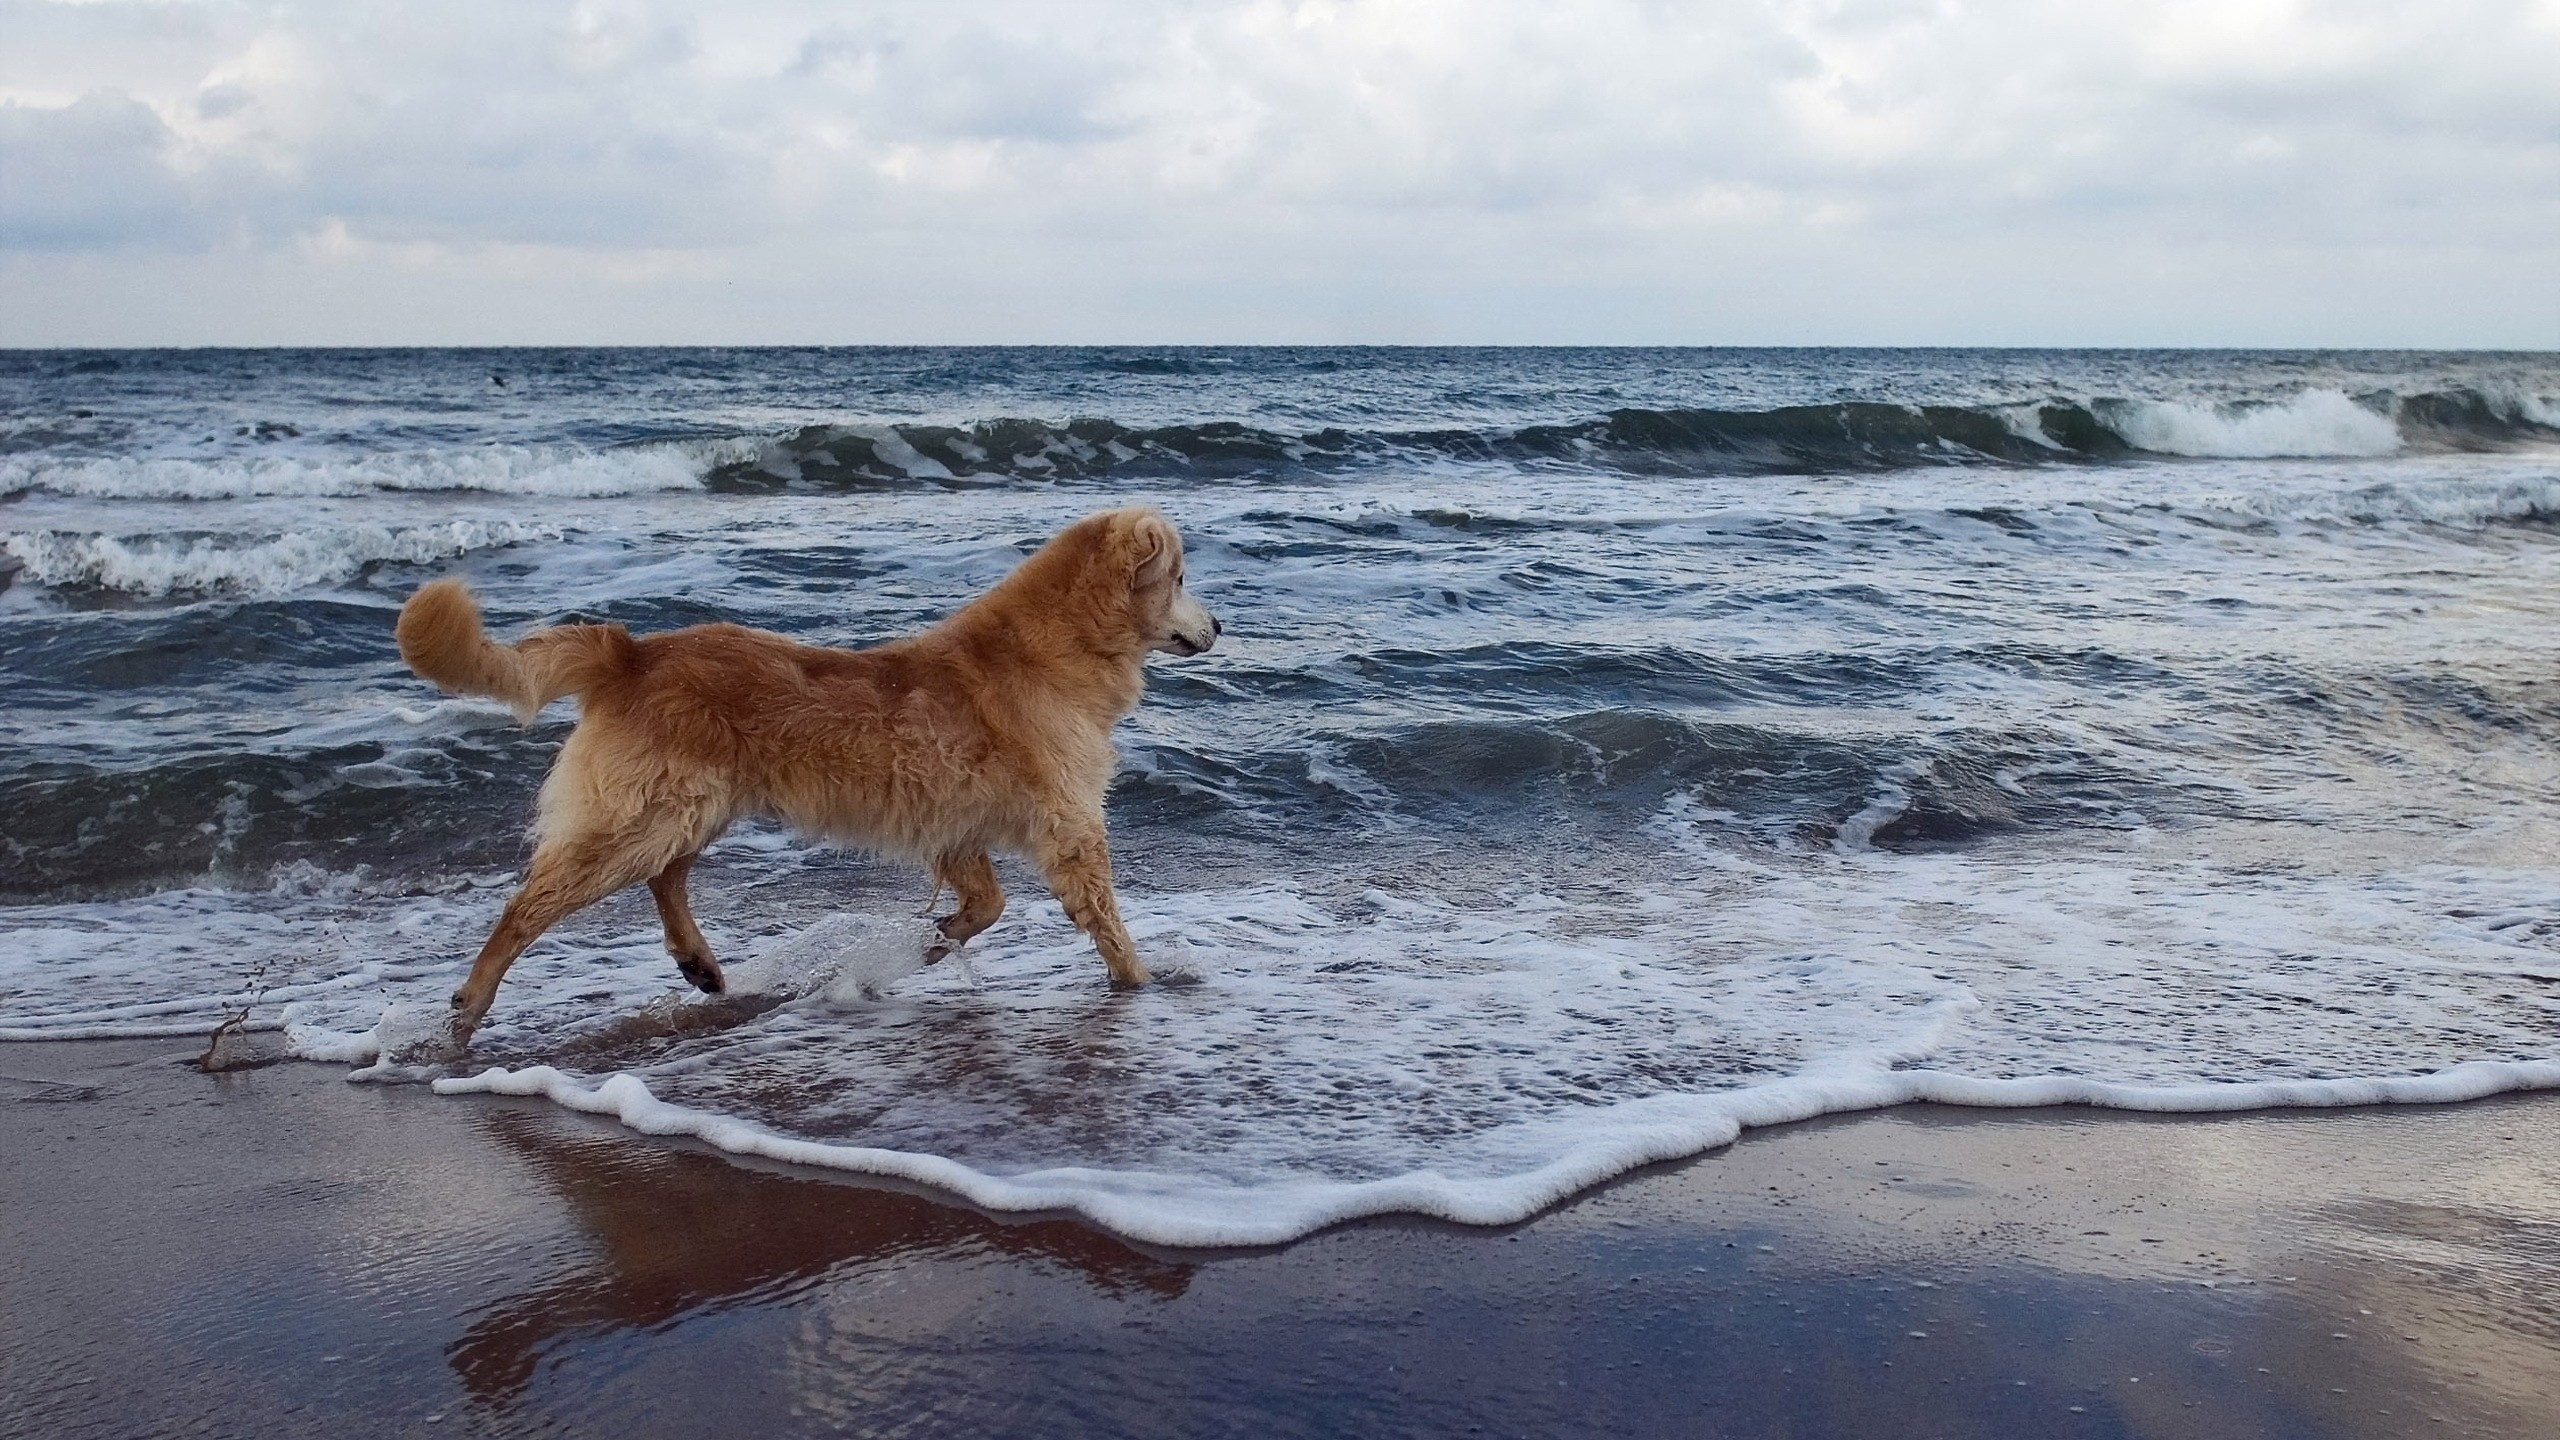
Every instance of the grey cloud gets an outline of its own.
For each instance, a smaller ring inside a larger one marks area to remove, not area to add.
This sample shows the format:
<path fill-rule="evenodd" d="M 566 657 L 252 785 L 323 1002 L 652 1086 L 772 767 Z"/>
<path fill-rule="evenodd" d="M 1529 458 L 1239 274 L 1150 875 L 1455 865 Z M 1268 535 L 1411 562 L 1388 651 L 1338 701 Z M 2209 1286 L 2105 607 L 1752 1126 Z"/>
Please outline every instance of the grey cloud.
<path fill-rule="evenodd" d="M 194 98 L 193 109 L 198 116 L 208 120 L 228 119 L 240 113 L 254 103 L 254 96 L 242 86 L 230 84 L 214 84 L 201 89 Z"/>
<path fill-rule="evenodd" d="M 1162 316 L 1164 294 L 1260 294 L 1235 314 L 1431 312 L 1434 291 L 1547 316 L 1581 296 L 1618 296 L 1627 313 L 1719 313 L 1739 291 L 1808 284 L 1839 305 L 1899 274 L 1982 288 L 2113 265 L 2267 291 L 2243 256 L 2281 253 L 2304 293 L 2370 285 L 2377 247 L 2413 273 L 2462 248 L 2501 247 L 2471 279 L 2478 314 L 2560 246 L 2560 3 L 2504 0 L 2244 6 L 2187 0 L 2068 7 L 2043 0 L 1742 0 L 1709 6 L 1625 0 L 1154 0 L 1065 6 L 1022 0 L 855 4 L 761 0 L 712 8 L 648 0 L 33 5 L 1 0 L 0 248 L 277 255 L 327 229 L 363 242 L 443 248 L 413 263 L 472 267 L 474 248 L 549 247 L 596 260 L 686 252 L 814 289 L 842 284 L 999 323 L 1022 302 L 966 297 L 1073 284 L 1084 315 Z"/>
<path fill-rule="evenodd" d="M 763 161 L 691 75 L 683 29 L 660 28 L 600 55 L 564 24 L 561 8 L 450 5 L 437 25 L 392 6 L 282 15 L 212 6 L 227 23 L 200 34 L 195 83 L 164 93 L 157 107 L 104 91 L 67 106 L 10 104 L 0 136 L 10 147 L 0 244 L 55 246 L 98 243 L 194 246 L 238 236 L 257 244 L 286 241 L 335 222 L 385 242 L 436 240 L 622 247 L 719 243 L 760 195 Z M 89 66 L 113 72 L 112 52 L 88 59 Z"/>
<path fill-rule="evenodd" d="M 1094 140 L 1119 130 L 1100 113 L 1120 76 L 1118 63 L 1042 37 L 1004 30 L 919 35 L 906 25 L 856 29 L 838 25 L 809 37 L 786 74 L 809 85 L 811 100 L 860 121 L 866 131 L 883 137 L 1010 140 L 1055 144 Z"/>
<path fill-rule="evenodd" d="M 50 108 L 0 102 L 0 246 L 46 249 L 114 248 L 166 239 L 199 224 L 184 187 L 167 163 L 175 141 L 153 109 L 115 91 L 95 91 L 64 107 Z"/>

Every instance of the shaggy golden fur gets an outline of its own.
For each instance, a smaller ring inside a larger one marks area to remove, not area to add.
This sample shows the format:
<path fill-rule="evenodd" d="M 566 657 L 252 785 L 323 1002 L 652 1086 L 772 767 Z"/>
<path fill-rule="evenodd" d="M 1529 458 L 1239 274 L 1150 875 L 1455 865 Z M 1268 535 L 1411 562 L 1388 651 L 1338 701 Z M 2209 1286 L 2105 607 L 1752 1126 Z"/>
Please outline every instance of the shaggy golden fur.
<path fill-rule="evenodd" d="M 576 695 L 583 713 L 540 791 L 534 854 L 523 886 L 510 901 L 453 998 L 455 1037 L 465 1040 L 487 1012 L 506 969 L 535 938 L 567 915 L 634 882 L 647 881 L 679 969 L 702 991 L 720 993 L 723 974 L 688 909 L 685 878 L 699 851 L 743 815 L 773 814 L 805 834 L 922 862 L 958 897 L 934 960 L 995 922 L 1005 903 L 989 858 L 997 849 L 1030 858 L 1122 986 L 1148 980 L 1115 907 L 1103 799 L 1117 759 L 1108 732 L 1139 701 L 1147 652 L 1201 653 L 1222 628 L 1185 590 L 1181 537 L 1154 509 L 1134 507 L 1095 514 L 1065 529 L 988 592 L 919 635 L 855 652 L 821 647 L 726 623 L 633 638 L 621 625 L 570 624 L 538 630 L 509 646 L 489 640 L 466 588 L 453 578 L 430 582 L 404 604 L 395 634 L 412 669 L 445 689 L 502 699 L 527 721 L 550 699 Z"/>

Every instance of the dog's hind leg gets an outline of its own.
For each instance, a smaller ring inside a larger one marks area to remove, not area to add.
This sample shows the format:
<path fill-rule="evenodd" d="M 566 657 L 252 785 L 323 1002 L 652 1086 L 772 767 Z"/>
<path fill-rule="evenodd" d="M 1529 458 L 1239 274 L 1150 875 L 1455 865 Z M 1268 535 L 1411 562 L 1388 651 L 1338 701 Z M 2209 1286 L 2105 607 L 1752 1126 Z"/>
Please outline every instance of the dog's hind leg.
<path fill-rule="evenodd" d="M 647 881 L 665 933 L 665 945 L 686 980 L 703 993 L 718 995 L 725 991 L 725 978 L 707 942 L 690 915 L 687 888 L 688 873 L 698 857 L 698 852 L 677 858 Z"/>
<path fill-rule="evenodd" d="M 1040 843 L 1033 857 L 1071 920 L 1089 936 L 1108 967 L 1113 985 L 1127 987 L 1145 985 L 1150 978 L 1117 911 L 1106 833 L 1097 818 L 1058 824 Z"/>
<path fill-rule="evenodd" d="M 470 973 L 452 997 L 455 1039 L 466 1041 L 491 1006 L 499 984 L 508 968 L 535 939 L 568 915 L 665 867 L 669 847 L 653 834 L 644 832 L 546 841 L 537 848 L 524 884 L 510 900 L 474 961 Z"/>
<path fill-rule="evenodd" d="M 947 885 L 954 891 L 959 908 L 936 923 L 944 939 L 926 950 L 927 964 L 941 960 L 994 923 L 1004 910 L 1005 897 L 985 850 L 951 852 L 936 859 L 933 869 L 937 886 Z"/>

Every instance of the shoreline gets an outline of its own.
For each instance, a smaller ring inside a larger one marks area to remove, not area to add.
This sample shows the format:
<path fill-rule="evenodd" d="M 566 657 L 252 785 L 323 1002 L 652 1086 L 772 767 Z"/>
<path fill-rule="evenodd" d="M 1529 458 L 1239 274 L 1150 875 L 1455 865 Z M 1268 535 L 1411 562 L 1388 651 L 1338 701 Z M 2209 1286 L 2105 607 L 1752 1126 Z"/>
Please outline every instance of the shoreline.
<path fill-rule="evenodd" d="M 0 1432 L 73 1436 L 185 1431 L 214 1434 L 824 1433 L 1451 1434 L 2541 1435 L 2560 1408 L 2560 1094 L 2519 1094 L 2445 1106 L 2158 1116 L 2084 1109 L 1987 1112 L 1921 1105 L 1772 1126 L 1728 1148 L 1623 1174 L 1517 1224 L 1487 1230 L 1404 1216 L 1348 1221 L 1281 1248 L 1206 1252 L 1134 1244 L 1060 1215 L 993 1215 L 920 1187 L 723 1155 L 698 1141 L 649 1138 L 542 1101 L 346 1084 L 338 1067 L 293 1063 L 206 1077 L 165 1040 L 0 1046 L 0 1218 L 14 1262 L 0 1278 Z"/>
<path fill-rule="evenodd" d="M 1424 1173 L 1300 1188 L 1287 1214 L 1254 1216 L 1258 1192 L 1213 1186 L 1129 1185 L 1117 1174 L 1079 1170 L 1000 1176 L 936 1155 L 779 1135 L 750 1122 L 657 1099 L 640 1076 L 617 1073 L 591 1084 L 551 1066 L 499 1067 L 429 1082 L 434 1094 L 541 1098 L 570 1111 L 610 1119 L 636 1136 L 692 1140 L 720 1153 L 870 1179 L 903 1181 L 985 1214 L 1079 1218 L 1130 1242 L 1187 1250 L 1247 1250 L 1279 1247 L 1358 1221 L 1410 1217 L 1485 1229 L 1521 1224 L 1625 1174 L 1707 1157 L 1739 1144 L 1750 1132 L 1921 1105 L 1964 1111 L 2083 1109 L 2139 1114 L 2200 1115 L 2465 1103 L 2493 1096 L 2560 1091 L 2560 1061 L 2472 1061 L 2417 1076 L 2136 1086 L 2067 1076 L 1987 1079 L 1922 1069 L 1830 1072 L 1793 1076 L 1727 1091 L 1662 1096 L 1618 1109 L 1644 1111 L 1632 1123 L 1610 1109 L 1593 1113 L 1591 1143 L 1529 1173 L 1465 1180 Z"/>

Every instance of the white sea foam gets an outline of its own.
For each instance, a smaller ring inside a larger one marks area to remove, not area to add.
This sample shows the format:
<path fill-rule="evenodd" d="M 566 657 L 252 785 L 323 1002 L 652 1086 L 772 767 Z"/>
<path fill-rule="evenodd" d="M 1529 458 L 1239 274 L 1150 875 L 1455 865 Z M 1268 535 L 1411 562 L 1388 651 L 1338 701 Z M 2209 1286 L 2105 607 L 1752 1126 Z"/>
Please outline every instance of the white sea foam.
<path fill-rule="evenodd" d="M 1196 982 L 1113 996 L 1089 947 L 1051 902 L 1023 903 L 976 945 L 978 978 L 947 965 L 911 971 L 929 929 L 913 918 L 813 917 L 729 966 L 736 993 L 784 1000 L 677 1043 L 598 1040 L 624 1019 L 720 1005 L 681 989 L 654 931 L 570 927 L 521 960 L 475 1049 L 496 1067 L 439 1082 L 442 1091 L 529 1093 L 738 1151 L 940 1184 L 991 1208 L 1076 1210 L 1133 1237 L 1171 1244 L 1270 1244 L 1350 1216 L 1404 1210 L 1481 1223 L 1509 1222 L 1627 1167 L 1714 1148 L 1754 1125 L 1921 1099 L 1989 1107 L 2073 1103 L 2159 1111 L 2451 1100 L 2560 1083 L 2560 950 L 2549 930 L 2560 881 L 2540 871 L 2442 867 L 2324 875 L 2241 874 L 2149 857 L 2138 838 L 2080 856 L 1846 852 L 1751 856 L 1725 848 L 1710 814 L 1676 800 L 1655 824 L 1661 869 L 1619 892 L 1553 897 L 1527 884 L 1493 904 L 1384 892 L 1322 894 L 1283 881 L 1189 893 L 1125 892 L 1126 916 L 1151 960 Z M 301 1055 L 350 1063 L 384 1057 L 404 1015 L 437 1021 L 461 952 L 489 921 L 497 896 L 351 901 L 181 893 L 11 916 L 13 961 L 0 965 L 0 1036 L 199 1032 L 242 1003 Z M 243 966 L 278 951 L 288 956 L 250 986 Z"/>
<path fill-rule="evenodd" d="M 0 458 L 0 496 L 33 491 L 100 499 L 216 500 L 266 496 L 327 497 L 403 491 L 464 491 L 567 498 L 610 496 L 697 488 L 712 465 L 742 448 L 734 442 L 673 442 L 600 451 L 562 445 L 496 445 L 414 452 L 258 455 L 199 458 L 54 457 L 39 454 Z"/>
<path fill-rule="evenodd" d="M 2165 1111 L 2429 1101 L 2560 1084 L 2548 1027 L 2560 1004 L 2538 989 L 2560 956 L 2460 902 L 2548 900 L 2548 877 L 2448 872 L 2354 883 L 2238 882 L 2207 872 L 2087 863 L 2024 873 L 1982 859 L 1858 854 L 1800 862 L 1751 862 L 1695 845 L 1700 871 L 1680 886 L 1633 900 L 1604 935 L 1588 909 L 1525 892 L 1494 912 L 1384 894 L 1324 905 L 1287 886 L 1131 899 L 1132 922 L 1150 952 L 1182 948 L 1202 982 L 1106 1002 L 1090 955 L 1051 905 L 1031 907 L 1024 933 L 984 955 L 985 991 L 920 976 L 895 1004 L 850 1016 L 786 1010 L 735 1049 L 601 1077 L 536 1066 L 446 1081 L 440 1089 L 529 1092 L 739 1151 L 942 1184 L 994 1208 L 1073 1209 L 1134 1237 L 1170 1244 L 1267 1244 L 1349 1216 L 1400 1210 L 1499 1224 L 1632 1166 L 1716 1147 L 1750 1126 L 1919 1099 L 1998 1106 L 2076 1103 Z M 1678 806 L 1665 820 L 1668 844 L 1689 845 Z"/>
<path fill-rule="evenodd" d="M 927 949 L 941 937 L 928 920 L 911 917 L 896 919 L 837 913 L 824 916 L 804 930 L 749 959 L 723 968 L 728 994 L 796 999 L 817 995 L 830 1003 L 845 1004 L 880 999 L 897 981 L 925 967 Z"/>
<path fill-rule="evenodd" d="M 265 904 L 241 908 L 206 927 L 217 940 L 252 955 L 289 945 L 294 965 L 324 965 L 353 949 L 402 955 L 406 962 L 369 959 L 327 980 L 190 996 L 152 1003 L 0 1019 L 0 1039 L 113 1038 L 142 1034 L 200 1034 L 221 1012 L 252 1005 L 252 1028 L 285 1030 L 289 1053 L 306 1060 L 364 1065 L 363 1079 L 426 1078 L 450 1039 L 447 995 L 465 949 L 493 921 L 497 898 L 413 900 L 374 909 L 358 927 L 313 918 L 326 912 L 272 891 Z M 940 936 L 923 918 L 832 914 L 724 966 L 728 986 L 722 998 L 703 998 L 680 982 L 653 929 L 583 943 L 541 942 L 508 973 L 502 1004 L 477 1038 L 485 1049 L 607 1024 L 617 1015 L 714 1007 L 742 998 L 809 1002 L 819 1010 L 874 1002 L 925 965 L 925 948 Z M 86 917 L 157 904 L 190 919 L 226 909 L 214 892 L 197 891 L 120 904 L 59 908 Z M 80 932 L 36 932 L 38 955 L 80 950 Z M 104 938 L 105 970 L 118 970 L 118 938 Z M 127 926 L 97 932 L 119 938 Z M 343 896 L 344 885 L 317 887 Z"/>
<path fill-rule="evenodd" d="M 382 986 L 403 983 L 441 967 L 445 933 L 457 923 L 469 927 L 483 908 L 469 900 L 423 899 L 371 914 L 294 889 L 252 894 L 192 887 L 116 901 L 14 906 L 0 913 L 0 1040 L 30 1041 L 205 1033 L 225 1012 L 247 1009 L 252 1029 L 279 1029 L 304 1005 L 365 1008 Z"/>
<path fill-rule="evenodd" d="M 2560 432 L 2560 397 L 2543 394 L 2516 380 L 2507 378 L 2482 378 L 2470 387 L 2484 402 L 2492 414 Z"/>
<path fill-rule="evenodd" d="M 360 1066 L 348 1077 L 352 1080 L 429 1079 L 436 1073 L 428 1067 L 459 1054 L 461 1047 L 454 1034 L 454 1013 L 448 1002 L 400 1000 L 387 1004 L 371 1029 L 355 1034 L 336 1032 L 304 1022 L 286 1026 L 287 1051 L 298 1059 Z"/>
<path fill-rule="evenodd" d="M 2043 428 L 2043 405 L 2031 403 L 1998 407 L 1992 412 L 2008 433 L 2048 450 L 2061 452 L 2066 449 Z"/>
<path fill-rule="evenodd" d="M 1316 741 L 1305 746 L 1304 761 L 1307 777 L 1310 782 L 1362 802 L 1372 813 L 1383 816 L 1392 814 L 1395 799 L 1389 790 L 1345 759 L 1336 745 Z"/>
<path fill-rule="evenodd" d="M 2560 474 L 2545 473 L 2492 477 L 2435 478 L 2419 474 L 2397 476 L 2389 480 L 2313 488 L 2272 486 L 2214 496 L 2208 506 L 2226 513 L 2279 520 L 2340 521 L 2364 524 L 2418 524 L 2460 528 L 2560 517 Z"/>
<path fill-rule="evenodd" d="M 928 479 L 953 479 L 953 472 L 942 463 L 919 452 L 892 428 L 885 426 L 857 427 L 856 431 L 872 442 L 875 452 L 883 461 L 896 466 L 909 477 Z"/>
<path fill-rule="evenodd" d="M 378 524 L 357 524 L 276 534 L 230 535 L 116 535 L 51 531 L 0 532 L 0 551 L 23 562 L 23 579 L 53 587 L 90 587 L 153 597 L 218 592 L 257 595 L 277 594 L 351 579 L 367 565 L 383 562 L 426 564 L 481 550 L 565 537 L 555 524 L 499 519 L 458 519 L 439 523 L 395 528 Z"/>
<path fill-rule="evenodd" d="M 344 875 L 325 880 L 303 872 L 272 888 L 244 891 L 192 887 L 119 900 L 12 906 L 0 911 L 0 1042 L 206 1034 L 224 1014 L 246 1009 L 251 1030 L 285 1030 L 297 1053 L 349 1060 L 372 1053 L 354 1044 L 373 1029 L 388 1001 L 442 999 L 468 947 L 494 920 L 504 891 L 479 889 L 434 896 L 382 896 Z M 634 1007 L 667 991 L 676 977 L 652 932 L 571 946 L 548 940 L 531 951 L 508 978 L 512 999 L 520 995 L 548 1019 L 583 995 Z M 489 1034 L 513 1033 L 503 1015 Z"/>
<path fill-rule="evenodd" d="M 1918 1102 L 1990 1108 L 2024 1108 L 2074 1104 L 2140 1111 L 2210 1113 L 2263 1108 L 2455 1103 L 2518 1090 L 2560 1088 L 2560 1061 L 2466 1063 L 2424 1075 L 2352 1080 L 2142 1087 L 2064 1077 L 2005 1081 L 1875 1065 L 1842 1065 L 1716 1094 L 1664 1096 L 1577 1116 L 1557 1156 L 1536 1168 L 1498 1177 L 1468 1178 L 1421 1170 L 1369 1181 L 1236 1185 L 1178 1175 L 1068 1167 L 997 1175 L 933 1154 L 798 1139 L 728 1115 L 660 1101 L 637 1074 L 615 1074 L 591 1086 L 551 1066 L 499 1069 L 433 1082 L 437 1093 L 542 1096 L 573 1110 L 610 1116 L 641 1134 L 691 1136 L 733 1153 L 932 1185 L 998 1212 L 1073 1212 L 1132 1239 L 1170 1246 L 1225 1248 L 1282 1244 L 1336 1223 L 1377 1215 L 1412 1214 L 1486 1226 L 1517 1223 L 1576 1193 L 1644 1165 L 1695 1156 L 1732 1143 L 1747 1129 Z"/>
<path fill-rule="evenodd" d="M 1931 762 L 1926 758 L 1896 763 L 1879 776 L 1876 788 L 1864 806 L 1841 822 L 1834 838 L 1834 848 L 1844 854 L 1871 850 L 1875 833 L 1907 813 L 1913 799 L 1908 786 L 1930 773 Z"/>
<path fill-rule="evenodd" d="M 2153 400 L 2099 402 L 2094 408 L 2099 418 L 2134 448 L 2158 454 L 2197 457 L 2237 458 L 2386 456 L 2400 451 L 2404 442 L 2393 419 L 2361 405 L 2339 390 L 2314 389 L 2281 402 L 2239 405 Z"/>

